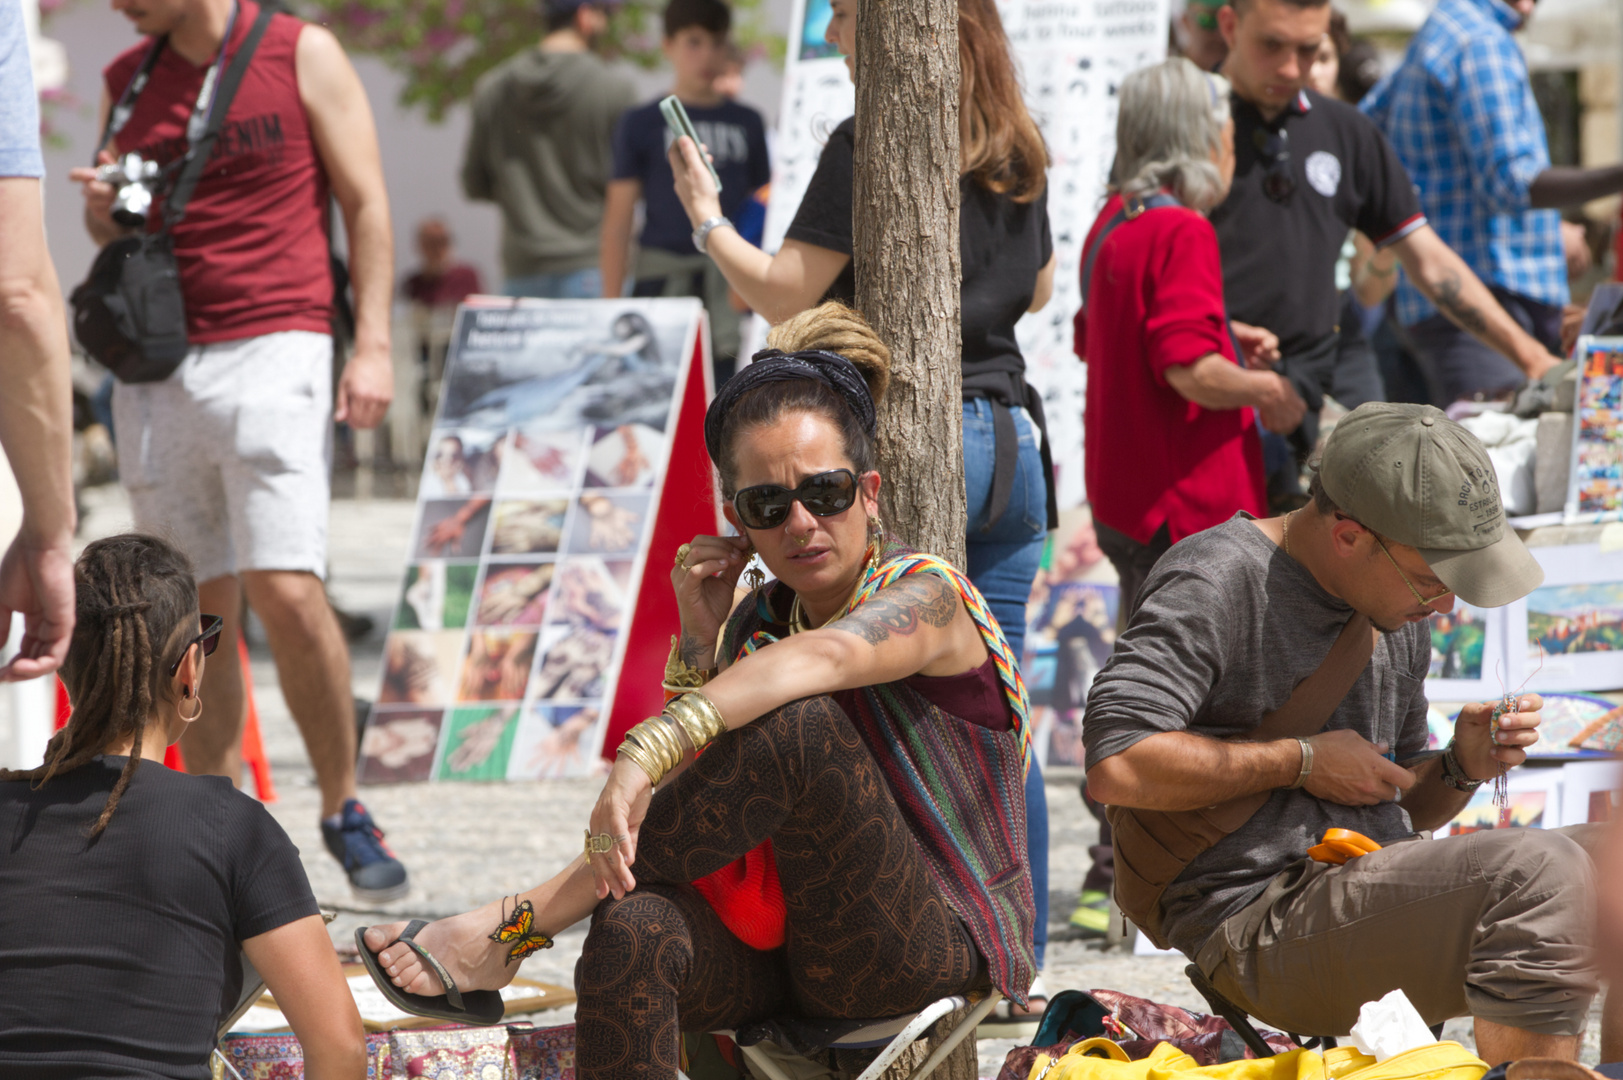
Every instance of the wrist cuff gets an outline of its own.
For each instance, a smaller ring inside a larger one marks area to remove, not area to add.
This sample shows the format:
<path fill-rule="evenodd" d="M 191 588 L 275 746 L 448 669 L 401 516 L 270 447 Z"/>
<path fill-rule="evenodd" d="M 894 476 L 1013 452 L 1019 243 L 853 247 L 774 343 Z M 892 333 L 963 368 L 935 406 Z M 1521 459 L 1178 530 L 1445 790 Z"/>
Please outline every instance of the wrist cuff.
<path fill-rule="evenodd" d="M 1310 739 L 1303 737 L 1296 737 L 1301 749 L 1302 756 L 1300 772 L 1294 783 L 1289 786 L 1288 790 L 1297 790 L 1303 788 L 1310 776 L 1312 771 L 1314 758 L 1314 749 Z"/>

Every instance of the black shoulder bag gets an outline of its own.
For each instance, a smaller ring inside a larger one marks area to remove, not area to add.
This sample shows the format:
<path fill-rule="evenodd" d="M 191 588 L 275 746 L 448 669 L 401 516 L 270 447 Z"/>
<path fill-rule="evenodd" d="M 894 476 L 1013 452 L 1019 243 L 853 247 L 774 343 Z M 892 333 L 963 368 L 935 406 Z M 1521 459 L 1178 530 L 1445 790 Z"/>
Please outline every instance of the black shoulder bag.
<path fill-rule="evenodd" d="M 214 66 L 206 76 L 190 129 L 206 114 L 207 120 L 200 134 L 189 130 L 189 146 L 173 185 L 163 204 L 163 228 L 117 239 L 102 247 L 87 278 L 71 295 L 75 336 L 86 351 L 124 383 L 156 382 L 168 378 L 181 364 L 189 347 L 180 277 L 173 249 L 172 230 L 178 224 L 210 158 L 233 97 L 274 12 L 268 6 L 263 8 L 210 100 L 235 20 L 234 13 Z M 108 145 L 127 121 L 167 40 L 161 38 L 150 51 L 110 116 L 97 152 Z"/>

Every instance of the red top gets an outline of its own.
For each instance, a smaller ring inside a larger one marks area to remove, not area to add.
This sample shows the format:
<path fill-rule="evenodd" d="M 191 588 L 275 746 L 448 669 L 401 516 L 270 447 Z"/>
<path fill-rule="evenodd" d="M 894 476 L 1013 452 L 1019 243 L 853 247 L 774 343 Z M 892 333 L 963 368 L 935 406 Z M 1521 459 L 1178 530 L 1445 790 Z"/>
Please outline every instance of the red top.
<path fill-rule="evenodd" d="M 443 273 L 434 276 L 421 269 L 407 277 L 401 290 L 408 300 L 431 306 L 446 306 L 458 304 L 469 296 L 482 291 L 482 284 L 477 269 L 468 264 L 456 263 L 447 267 Z"/>
<path fill-rule="evenodd" d="M 1085 482 L 1095 519 L 1145 545 L 1165 523 L 1173 542 L 1228 520 L 1239 509 L 1266 516 L 1265 479 L 1253 409 L 1209 410 L 1187 401 L 1165 381 L 1165 371 L 1214 353 L 1236 360 L 1227 325 L 1217 236 L 1209 220 L 1194 210 L 1177 207 L 1149 210 L 1117 227 L 1104 241 L 1094 265 L 1090 291 L 1075 320 L 1075 349 L 1088 365 L 1085 413 Z M 1091 228 L 1084 251 L 1121 207 L 1121 198 L 1112 196 Z"/>
<path fill-rule="evenodd" d="M 295 69 L 295 48 L 303 23 L 278 13 L 267 28 L 231 104 L 212 157 L 173 236 L 192 344 L 228 341 L 288 330 L 330 332 L 333 292 L 327 236 L 328 183 L 299 94 Z M 128 122 L 116 140 L 119 154 L 133 150 L 164 165 L 184 155 L 186 126 L 212 58 L 197 67 L 166 46 Z M 145 41 L 116 58 L 104 71 L 107 93 L 116 103 L 151 45 Z M 260 12 L 255 0 L 242 0 L 225 58 L 228 65 Z M 158 212 L 148 219 L 154 231 L 159 225 Z"/>

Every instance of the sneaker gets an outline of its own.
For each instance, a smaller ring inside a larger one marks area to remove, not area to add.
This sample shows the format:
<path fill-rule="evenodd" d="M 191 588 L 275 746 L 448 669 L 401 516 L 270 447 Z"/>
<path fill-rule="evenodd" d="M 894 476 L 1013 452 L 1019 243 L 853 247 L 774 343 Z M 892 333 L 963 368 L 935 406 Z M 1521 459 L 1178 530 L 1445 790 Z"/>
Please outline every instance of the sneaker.
<path fill-rule="evenodd" d="M 1069 917 L 1069 924 L 1090 934 L 1103 937 L 1107 934 L 1110 917 L 1110 898 L 1107 892 L 1099 890 L 1083 890 L 1080 894 L 1078 904 Z"/>
<path fill-rule="evenodd" d="M 321 827 L 325 846 L 343 867 L 355 896 L 368 902 L 379 903 L 400 899 L 408 894 L 410 886 L 407 871 L 383 841 L 384 833 L 375 824 L 370 814 L 358 800 L 351 798 L 344 803 L 337 827 L 322 821 Z"/>

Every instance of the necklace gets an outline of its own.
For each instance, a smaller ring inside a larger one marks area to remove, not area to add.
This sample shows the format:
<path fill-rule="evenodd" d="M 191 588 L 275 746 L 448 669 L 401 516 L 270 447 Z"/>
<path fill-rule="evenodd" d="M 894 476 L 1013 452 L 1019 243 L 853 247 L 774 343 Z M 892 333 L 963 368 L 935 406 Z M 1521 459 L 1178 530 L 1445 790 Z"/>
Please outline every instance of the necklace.
<path fill-rule="evenodd" d="M 857 598 L 869 574 L 877 568 L 878 545 L 869 549 L 867 561 L 857 580 L 856 584 L 841 611 L 842 615 L 848 613 L 854 606 Z M 809 622 L 809 618 L 805 613 L 798 592 L 794 597 L 789 618 L 789 627 L 791 636 L 798 633 L 815 629 Z"/>
<path fill-rule="evenodd" d="M 1282 549 L 1287 556 L 1290 555 L 1289 540 L 1289 531 L 1291 520 L 1296 511 L 1293 510 L 1284 517 L 1282 525 Z"/>

